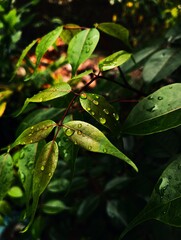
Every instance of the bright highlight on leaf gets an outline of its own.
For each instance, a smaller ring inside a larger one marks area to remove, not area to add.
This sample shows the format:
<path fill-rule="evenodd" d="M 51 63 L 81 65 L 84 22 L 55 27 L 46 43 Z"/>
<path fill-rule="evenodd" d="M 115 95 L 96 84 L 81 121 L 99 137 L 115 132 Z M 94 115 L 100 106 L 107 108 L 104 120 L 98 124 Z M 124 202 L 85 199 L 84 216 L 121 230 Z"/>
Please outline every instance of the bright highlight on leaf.
<path fill-rule="evenodd" d="M 116 52 L 102 60 L 99 64 L 99 67 L 101 71 L 106 71 L 114 68 L 121 65 L 127 61 L 131 56 L 131 54 L 121 50 L 121 51 Z"/>
<path fill-rule="evenodd" d="M 90 29 L 87 29 L 82 31 L 74 36 L 70 42 L 68 48 L 68 55 L 69 63 L 71 64 L 72 68 L 72 75 L 74 76 L 79 65 L 89 58 L 93 52 L 99 40 L 99 35 L 100 35 L 98 30 L 94 28 Z"/>
<path fill-rule="evenodd" d="M 101 124 L 108 128 L 114 133 L 117 135 L 118 133 L 119 135 L 119 116 L 112 105 L 109 104 L 103 96 L 96 94 L 86 93 L 82 93 L 80 96 L 80 101 L 81 105 L 85 111 L 91 115 L 94 118 Z"/>
<path fill-rule="evenodd" d="M 124 161 L 130 165 L 137 171 L 139 171 L 138 170 L 135 164 L 125 155 L 112 144 L 105 136 L 102 132 L 95 127 L 88 123 L 81 121 L 71 121 L 67 123 L 66 123 L 63 128 L 66 135 L 67 136 L 76 144 L 84 148 L 89 151 L 103 153 L 112 155 Z"/>
<path fill-rule="evenodd" d="M 68 94 L 71 90 L 70 84 L 63 82 L 61 83 L 56 84 L 49 88 L 39 92 L 32 97 L 31 98 L 27 98 L 21 110 L 17 115 L 17 116 L 21 114 L 25 109 L 30 102 L 38 103 L 43 102 L 44 102 L 58 98 Z"/>
<path fill-rule="evenodd" d="M 56 124 L 54 121 L 50 120 L 46 120 L 42 122 L 41 122 L 30 127 L 23 131 L 20 135 L 15 141 L 12 145 L 11 147 L 13 148 L 18 145 L 22 145 L 34 143 L 39 141 L 47 137 L 56 125 Z"/>
<path fill-rule="evenodd" d="M 166 168 L 160 177 L 154 189 L 150 199 L 147 205 L 129 225 L 121 235 L 120 240 L 131 230 L 139 224 L 143 222 L 151 219 L 155 219 L 167 224 L 174 226 L 181 227 L 181 210 L 180 206 L 181 202 L 181 173 L 180 175 L 181 167 L 181 154 L 180 156 L 175 157 L 174 161 Z"/>
<path fill-rule="evenodd" d="M 137 135 L 142 135 L 153 134 L 153 133 L 165 131 L 169 129 L 174 128 L 181 125 L 181 83 L 176 83 L 161 88 L 152 94 L 140 101 L 132 110 L 128 116 L 125 123 L 123 127 L 123 132 L 125 133 Z"/>

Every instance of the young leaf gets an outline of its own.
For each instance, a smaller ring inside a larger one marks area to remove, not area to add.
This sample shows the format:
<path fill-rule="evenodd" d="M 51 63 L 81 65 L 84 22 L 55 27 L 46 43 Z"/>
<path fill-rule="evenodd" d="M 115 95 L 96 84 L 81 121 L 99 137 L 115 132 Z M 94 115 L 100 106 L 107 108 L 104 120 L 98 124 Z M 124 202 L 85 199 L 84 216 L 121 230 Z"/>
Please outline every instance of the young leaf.
<path fill-rule="evenodd" d="M 34 97 L 28 98 L 26 99 L 24 104 L 22 108 L 18 114 L 16 116 L 20 115 L 24 110 L 30 102 L 38 103 L 39 102 L 44 102 L 58 98 L 68 94 L 71 90 L 71 88 L 69 84 L 64 82 L 56 84 L 55 85 L 49 88 L 42 91 L 41 91 L 33 96 Z"/>
<path fill-rule="evenodd" d="M 21 133 L 21 134 L 15 141 L 12 145 L 11 147 L 13 148 L 18 145 L 22 145 L 34 143 L 39 141 L 47 137 L 56 125 L 56 124 L 54 121 L 50 120 L 45 120 L 28 128 Z"/>
<path fill-rule="evenodd" d="M 170 48 L 166 49 L 163 49 L 159 51 L 152 55 L 148 61 L 146 63 L 143 70 L 143 77 L 146 83 L 147 82 L 157 82 L 163 79 L 168 76 L 180 66 L 181 64 L 180 60 L 181 56 L 181 50 L 180 50 L 176 48 Z"/>
<path fill-rule="evenodd" d="M 129 38 L 129 31 L 124 27 L 122 25 L 110 22 L 104 22 L 106 23 L 95 24 L 95 28 L 96 27 L 100 30 L 107 34 L 116 38 L 120 40 L 126 45 L 130 47 Z"/>
<path fill-rule="evenodd" d="M 64 26 L 64 27 L 60 35 L 61 39 L 62 37 L 63 42 L 65 42 L 66 44 L 70 44 L 69 43 L 74 36 L 81 31 L 81 27 L 80 29 L 79 25 L 73 24 L 67 24 L 65 25 Z"/>
<path fill-rule="evenodd" d="M 25 229 L 22 231 L 24 232 L 28 230 L 31 225 L 33 221 L 34 217 L 37 207 L 39 198 L 41 194 L 42 194 L 49 183 L 53 175 L 57 165 L 58 159 L 58 147 L 56 142 L 55 141 L 51 141 L 44 146 L 36 162 L 33 178 L 33 201 L 31 211 L 29 214 L 31 214 L 31 218 L 29 223 Z"/>
<path fill-rule="evenodd" d="M 90 29 L 88 29 L 84 30 L 77 34 L 73 37 L 69 44 L 68 51 L 68 56 L 69 62 L 72 66 L 72 75 L 74 76 L 79 65 L 89 58 L 93 52 L 99 40 L 99 35 L 100 35 L 98 30 L 94 28 Z"/>
<path fill-rule="evenodd" d="M 149 96 L 140 101 L 132 110 L 128 116 L 125 123 L 123 127 L 123 132 L 125 133 L 137 135 L 143 135 L 152 134 L 157 132 L 161 132 L 181 125 L 181 83 L 176 83 L 161 88 Z"/>
<path fill-rule="evenodd" d="M 114 68 L 121 65 L 127 61 L 131 56 L 131 54 L 121 50 L 121 51 L 116 52 L 102 60 L 99 64 L 99 67 L 101 71 L 106 71 Z"/>
<path fill-rule="evenodd" d="M 174 160 L 165 170 L 160 177 L 154 189 L 150 199 L 148 203 L 144 209 L 138 214 L 128 226 L 121 235 L 120 240 L 132 229 L 139 224 L 143 222 L 151 219 L 155 219 L 160 221 L 166 224 L 174 226 L 181 227 L 181 173 L 180 175 L 181 167 L 181 155 L 178 155 Z"/>
<path fill-rule="evenodd" d="M 13 181 L 13 161 L 11 155 L 8 153 L 7 153 L 0 156 L 0 200 L 3 199 L 10 188 Z"/>
<path fill-rule="evenodd" d="M 63 128 L 66 135 L 67 136 L 76 144 L 84 148 L 89 151 L 103 153 L 112 155 L 124 161 L 130 165 L 137 171 L 139 171 L 138 170 L 135 164 L 125 155 L 119 150 L 107 139 L 103 133 L 96 128 L 90 124 L 82 121 L 71 121 L 67 123 L 66 123 Z"/>
<path fill-rule="evenodd" d="M 58 27 L 44 36 L 42 38 L 39 44 L 37 45 L 35 53 L 37 58 L 36 66 L 37 68 L 39 64 L 41 59 L 50 46 L 52 46 L 55 42 L 56 40 L 60 35 L 62 31 L 63 27 L 61 26 L 62 27 Z"/>
<path fill-rule="evenodd" d="M 65 210 L 66 210 L 70 209 L 64 204 L 65 203 L 57 199 L 53 199 L 55 200 L 50 200 L 43 204 L 42 209 L 44 213 L 49 214 L 57 214 Z"/>
<path fill-rule="evenodd" d="M 82 80 L 83 77 L 92 73 L 93 73 L 93 70 L 91 69 L 89 70 L 84 71 L 86 72 L 82 72 L 82 73 L 75 76 L 69 80 L 69 84 L 71 85 L 75 85 Z"/>
<path fill-rule="evenodd" d="M 119 126 L 118 122 L 119 118 L 119 116 L 116 112 L 114 108 L 107 102 L 103 96 L 96 94 L 86 93 L 82 93 L 80 96 L 80 101 L 81 105 L 85 111 L 86 111 L 100 123 L 111 130 L 113 132 L 117 134 L 118 132 Z"/>

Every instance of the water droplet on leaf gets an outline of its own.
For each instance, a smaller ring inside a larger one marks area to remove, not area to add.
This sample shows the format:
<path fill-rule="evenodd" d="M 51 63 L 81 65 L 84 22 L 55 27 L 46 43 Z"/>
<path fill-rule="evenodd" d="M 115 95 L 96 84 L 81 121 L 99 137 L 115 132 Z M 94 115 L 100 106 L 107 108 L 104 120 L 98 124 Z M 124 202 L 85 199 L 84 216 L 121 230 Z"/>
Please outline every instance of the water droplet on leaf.
<path fill-rule="evenodd" d="M 107 149 L 104 148 L 103 151 L 105 153 L 107 153 Z"/>
<path fill-rule="evenodd" d="M 161 197 L 163 197 L 168 186 L 169 186 L 169 182 L 168 178 L 164 177 L 162 179 L 161 177 L 161 182 L 159 188 L 159 192 Z"/>
<path fill-rule="evenodd" d="M 153 96 L 149 96 L 148 99 L 149 100 L 153 100 Z"/>
<path fill-rule="evenodd" d="M 97 105 L 100 103 L 96 100 L 93 100 L 93 102 L 96 106 Z"/>
<path fill-rule="evenodd" d="M 44 100 L 41 98 L 40 97 L 39 102 L 42 102 Z"/>
<path fill-rule="evenodd" d="M 25 174 L 21 172 L 20 174 L 20 178 L 23 184 L 25 181 Z"/>
<path fill-rule="evenodd" d="M 118 121 L 119 119 L 119 115 L 117 113 L 113 113 L 114 118 Z"/>
<path fill-rule="evenodd" d="M 65 131 L 65 134 L 69 137 L 73 135 L 75 131 L 69 128 L 68 127 Z"/>
<path fill-rule="evenodd" d="M 82 131 L 78 130 L 77 133 L 78 135 L 82 135 Z"/>
<path fill-rule="evenodd" d="M 99 118 L 99 120 L 101 124 L 105 124 L 106 123 L 106 119 L 104 118 Z"/>
<path fill-rule="evenodd" d="M 95 99 L 99 99 L 99 96 L 98 95 L 94 96 L 97 98 Z"/>
<path fill-rule="evenodd" d="M 45 167 L 43 166 L 41 166 L 41 171 L 44 171 L 45 169 Z"/>
<path fill-rule="evenodd" d="M 78 124 L 78 128 L 81 128 L 82 126 L 82 124 Z"/>
<path fill-rule="evenodd" d="M 87 99 L 87 97 L 86 93 L 83 93 L 80 95 L 81 99 Z"/>
<path fill-rule="evenodd" d="M 92 148 L 92 146 L 88 146 L 88 149 L 91 150 Z"/>
<path fill-rule="evenodd" d="M 95 114 L 95 112 L 92 111 L 91 114 L 93 117 Z"/>
<path fill-rule="evenodd" d="M 103 109 L 103 112 L 108 115 L 109 113 L 109 112 L 107 109 Z"/>
<path fill-rule="evenodd" d="M 163 100 L 163 97 L 159 96 L 158 95 L 158 100 Z"/>
<path fill-rule="evenodd" d="M 50 173 L 48 175 L 50 178 L 52 174 Z"/>
<path fill-rule="evenodd" d="M 21 159 L 24 158 L 25 154 L 26 153 L 22 152 L 21 151 L 20 156 Z"/>
<path fill-rule="evenodd" d="M 156 105 L 153 106 L 147 109 L 146 110 L 150 112 L 153 112 L 158 109 L 158 106 Z"/>
<path fill-rule="evenodd" d="M 92 109 L 89 107 L 85 110 L 90 111 Z"/>
<path fill-rule="evenodd" d="M 32 130 L 35 128 L 32 126 L 31 129 Z"/>

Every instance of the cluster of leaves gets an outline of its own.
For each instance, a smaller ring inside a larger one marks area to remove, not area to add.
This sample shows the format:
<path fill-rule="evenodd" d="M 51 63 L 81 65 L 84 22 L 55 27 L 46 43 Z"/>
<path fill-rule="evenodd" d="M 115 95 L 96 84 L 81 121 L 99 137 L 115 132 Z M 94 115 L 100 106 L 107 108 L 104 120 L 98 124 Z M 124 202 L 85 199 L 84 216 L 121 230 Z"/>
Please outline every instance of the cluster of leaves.
<path fill-rule="evenodd" d="M 181 155 L 176 155 L 179 151 L 180 127 L 181 123 L 180 114 L 180 96 L 181 84 L 177 81 L 169 82 L 168 77 L 175 76 L 180 66 L 178 59 L 180 51 L 178 28 L 174 28 L 166 34 L 167 44 L 164 49 L 160 49 L 162 44 L 150 46 L 135 54 L 122 50 L 115 52 L 101 60 L 98 65 L 99 72 L 95 73 L 92 69 L 78 74 L 79 66 L 91 56 L 97 46 L 101 31 L 121 41 L 130 48 L 128 30 L 119 24 L 111 23 L 100 23 L 91 28 L 85 28 L 72 24 L 58 27 L 40 39 L 35 40 L 24 49 L 16 65 L 18 70 L 31 48 L 37 44 L 35 51 L 36 61 L 34 72 L 24 80 L 29 82 L 35 81 L 39 74 L 37 70 L 41 59 L 48 49 L 60 37 L 68 44 L 67 57 L 63 64 L 69 63 L 72 68 L 72 77 L 67 83 L 60 81 L 26 99 L 22 108 L 15 115 L 26 114 L 17 131 L 17 139 L 0 155 L 0 181 L 1 185 L 0 192 L 0 204 L 2 217 L 11 211 L 8 203 L 8 199 L 14 200 L 18 197 L 20 211 L 17 222 L 21 221 L 20 230 L 25 233 L 32 225 L 31 240 L 40 238 L 49 222 L 43 220 L 42 214 L 54 214 L 58 217 L 61 211 L 67 212 L 72 217 L 61 218 L 61 226 L 49 226 L 50 231 L 49 235 L 50 239 L 56 239 L 60 227 L 66 240 L 76 233 L 70 227 L 74 220 L 75 212 L 80 222 L 86 221 L 92 213 L 95 221 L 95 210 L 98 210 L 96 222 L 97 228 L 91 220 L 91 229 L 101 228 L 97 231 L 85 230 L 79 238 L 84 238 L 100 239 L 106 225 L 115 225 L 123 229 L 133 215 L 128 216 L 129 206 L 125 206 L 132 202 L 131 195 L 128 204 L 125 196 L 119 201 L 120 191 L 126 192 L 126 188 L 139 183 L 137 176 L 138 169 L 146 174 L 138 158 L 134 156 L 137 145 L 134 140 L 147 139 L 147 154 L 139 156 L 147 161 L 149 156 L 165 157 L 167 166 L 157 181 L 149 202 L 144 195 L 144 203 L 148 202 L 146 206 L 128 226 L 121 237 L 138 224 L 150 219 L 156 219 L 167 224 L 179 227 L 181 226 L 181 211 L 180 207 L 181 193 L 180 183 Z M 144 64 L 143 77 L 137 87 L 130 81 L 126 80 L 125 74 Z M 122 109 L 118 103 L 122 101 L 122 96 L 129 98 L 130 102 L 136 97 L 137 104 L 130 107 L 129 113 L 122 117 Z M 80 89 L 76 89 L 76 84 L 86 75 L 90 75 L 90 81 Z M 169 139 L 170 135 L 177 146 L 164 153 L 170 143 Z M 156 138 L 158 142 L 165 140 L 160 147 L 149 146 Z M 118 69 L 119 76 L 110 77 L 114 68 Z M 96 88 L 90 91 L 89 86 L 94 81 L 98 82 Z M 62 201 L 66 192 L 70 196 L 66 203 Z M 85 194 L 90 183 L 92 190 L 90 195 Z M 33 224 L 37 208 L 40 213 Z M 103 219 L 107 213 L 112 222 Z M 104 239 L 112 239 L 111 232 Z M 120 230 L 112 235 L 116 238 L 119 234 Z M 106 213 L 100 206 L 106 205 Z M 126 207 L 126 218 L 123 207 Z M 116 160 L 123 160 L 124 164 Z M 66 232 L 64 228 L 72 230 Z M 132 146 L 129 137 L 133 140 Z M 72 203 L 70 199 L 75 197 Z M 116 102 L 110 105 L 111 101 Z M 167 153 L 166 157 L 161 156 Z M 154 152 L 149 154 L 149 150 Z M 174 157 L 171 162 L 170 157 Z"/>

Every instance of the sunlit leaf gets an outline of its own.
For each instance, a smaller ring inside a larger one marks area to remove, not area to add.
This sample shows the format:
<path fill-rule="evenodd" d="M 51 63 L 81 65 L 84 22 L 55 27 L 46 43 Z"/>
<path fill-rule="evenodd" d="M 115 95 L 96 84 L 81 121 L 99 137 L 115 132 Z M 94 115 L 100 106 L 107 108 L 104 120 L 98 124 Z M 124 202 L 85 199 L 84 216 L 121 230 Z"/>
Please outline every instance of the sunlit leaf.
<path fill-rule="evenodd" d="M 61 26 L 62 27 L 58 27 L 44 36 L 42 38 L 39 44 L 37 45 L 35 53 L 37 58 L 36 66 L 38 66 L 40 62 L 41 59 L 50 46 L 52 46 L 55 42 L 56 40 L 60 35 L 62 31 L 63 27 Z"/>
<path fill-rule="evenodd" d="M 40 196 L 44 191 L 49 183 L 53 175 L 57 165 L 58 159 L 58 147 L 56 142 L 54 141 L 50 141 L 52 142 L 47 143 L 42 149 L 41 153 L 40 153 L 35 165 L 33 177 L 33 201 L 32 205 L 31 212 L 29 213 L 31 217 L 29 224 L 27 226 L 23 231 L 24 232 L 28 230 L 28 229 L 31 225 L 33 221 L 35 213 L 37 208 L 38 202 Z"/>
<path fill-rule="evenodd" d="M 10 188 L 8 192 L 8 196 L 12 198 L 21 198 L 23 196 L 23 192 L 21 188 L 18 186 L 14 186 Z"/>
<path fill-rule="evenodd" d="M 181 173 L 180 175 L 181 167 L 181 154 L 180 156 L 175 157 L 174 161 L 167 167 L 160 177 L 154 189 L 150 199 L 148 203 L 144 209 L 138 214 L 128 226 L 121 235 L 120 240 L 132 229 L 139 224 L 143 222 L 151 219 L 155 219 L 160 221 L 166 224 L 174 226 L 181 227 Z"/>
<path fill-rule="evenodd" d="M 64 27 L 60 35 L 64 43 L 65 42 L 67 45 L 73 37 L 82 30 L 80 29 L 79 25 L 73 24 L 67 24 L 65 25 L 64 26 Z"/>
<path fill-rule="evenodd" d="M 12 145 L 12 149 L 13 148 L 18 145 L 22 145 L 34 143 L 39 141 L 47 137 L 56 125 L 56 124 L 54 121 L 50 120 L 45 120 L 28 128 L 21 133 L 21 134 L 15 141 Z"/>
<path fill-rule="evenodd" d="M 106 127 L 110 129 L 112 131 L 117 134 L 119 133 L 118 128 L 119 130 L 119 123 L 118 125 L 119 117 L 119 116 L 112 105 L 109 104 L 103 96 L 96 94 L 86 93 L 82 93 L 80 96 L 80 101 L 81 105 L 86 112 L 87 112 L 101 124 Z"/>
<path fill-rule="evenodd" d="M 99 64 L 99 67 L 101 71 L 106 71 L 114 68 L 121 65 L 127 61 L 131 56 L 131 54 L 122 50 L 118 52 L 116 52 L 102 60 Z"/>
<path fill-rule="evenodd" d="M 68 94 L 71 90 L 71 88 L 69 84 L 67 83 L 62 82 L 62 83 L 55 84 L 55 85 L 36 94 L 32 97 L 31 98 L 27 98 L 22 108 L 18 114 L 16 116 L 20 115 L 24 110 L 30 102 L 38 103 L 43 102 L 49 101 L 63 96 Z"/>
<path fill-rule="evenodd" d="M 2 115 L 3 115 L 6 108 L 7 103 L 5 102 L 0 102 L 0 117 L 2 117 Z"/>
<path fill-rule="evenodd" d="M 181 60 L 180 62 L 181 54 L 181 50 L 176 48 L 166 48 L 168 49 L 163 49 L 159 51 L 152 55 L 146 63 L 143 69 L 143 77 L 146 83 L 147 82 L 156 82 L 161 80 L 167 77 L 181 65 Z"/>
<path fill-rule="evenodd" d="M 4 198 L 10 188 L 13 181 L 13 162 L 12 158 L 10 154 L 7 153 L 0 156 L 0 200 Z"/>
<path fill-rule="evenodd" d="M 165 131 L 169 129 L 174 128 L 181 125 L 181 83 L 176 83 L 161 88 L 149 96 L 140 101 L 132 110 L 128 116 L 125 123 L 123 127 L 123 132 L 130 134 L 141 135 L 151 134 L 153 133 Z"/>
<path fill-rule="evenodd" d="M 89 151 L 103 153 L 112 155 L 124 161 L 130 165 L 137 171 L 139 171 L 138 170 L 135 164 L 125 155 L 112 144 L 105 136 L 102 132 L 95 127 L 88 123 L 81 121 L 71 121 L 67 123 L 66 123 L 63 128 L 66 135 L 67 136 L 76 144 L 84 148 Z"/>
<path fill-rule="evenodd" d="M 100 35 L 98 30 L 94 28 L 90 29 L 88 29 L 84 30 L 77 34 L 73 37 L 69 44 L 68 51 L 68 55 L 69 63 L 71 64 L 72 68 L 72 75 L 74 76 L 79 65 L 89 58 L 93 52 L 99 40 L 99 35 Z"/>
<path fill-rule="evenodd" d="M 107 34 L 116 38 L 122 41 L 125 45 L 130 46 L 129 41 L 129 31 L 124 27 L 122 25 L 110 22 L 106 22 L 104 23 L 96 24 L 95 26 L 100 30 Z"/>

